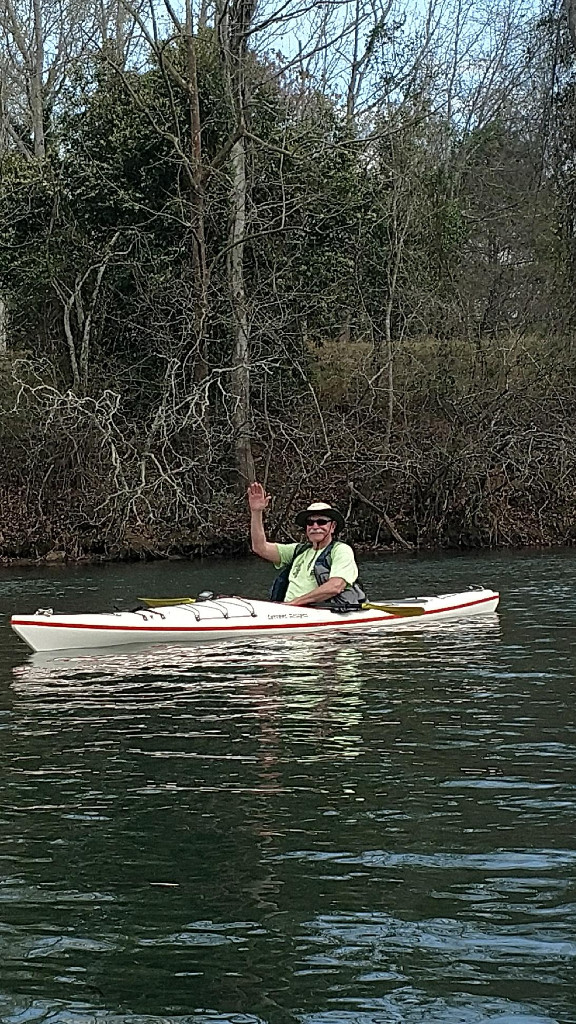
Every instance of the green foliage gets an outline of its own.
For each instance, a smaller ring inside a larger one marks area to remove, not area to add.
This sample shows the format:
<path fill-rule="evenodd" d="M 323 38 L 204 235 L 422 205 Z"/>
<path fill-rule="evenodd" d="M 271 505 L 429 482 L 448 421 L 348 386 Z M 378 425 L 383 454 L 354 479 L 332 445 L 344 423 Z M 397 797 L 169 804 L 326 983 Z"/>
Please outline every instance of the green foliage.
<path fill-rule="evenodd" d="M 540 85 L 525 86 L 524 105 L 487 95 L 483 117 L 462 109 L 449 117 L 405 24 L 377 25 L 367 43 L 379 91 L 370 114 L 350 120 L 338 99 L 295 72 L 282 74 L 274 60 L 248 55 L 245 153 L 247 196 L 244 272 L 249 340 L 252 428 L 261 460 L 286 444 L 305 478 L 310 469 L 302 439 L 319 435 L 340 452 L 343 479 L 359 465 L 369 470 L 372 438 L 381 438 L 380 463 L 409 436 L 450 437 L 451 450 L 460 450 L 461 405 L 468 409 L 462 429 L 470 431 L 484 404 L 529 390 L 536 406 L 544 401 L 539 374 L 559 388 L 568 373 L 571 333 L 557 330 L 574 322 L 573 290 L 576 279 L 575 94 L 572 57 L 563 43 L 552 107 Z M 111 534 L 131 517 L 190 518 L 197 526 L 214 495 L 229 515 L 234 464 L 230 370 L 236 325 L 227 277 L 232 173 L 230 142 L 236 118 L 215 33 L 206 27 L 195 38 L 201 130 L 200 168 L 191 136 L 191 93 L 184 44 L 170 39 L 145 68 L 115 69 L 108 53 L 78 62 L 51 115 L 48 157 L 40 163 L 8 149 L 0 162 L 0 288 L 9 316 L 9 347 L 26 358 L 16 371 L 12 362 L 0 382 L 4 403 L 4 469 L 20 486 L 25 478 L 40 487 L 47 465 L 56 487 L 107 502 L 107 495 L 122 494 L 106 522 Z M 199 298 L 197 264 L 200 205 L 206 266 L 204 294 Z M 394 47 L 416 68 L 405 86 L 391 64 Z M 429 460 L 448 472 L 449 452 Z M 535 60 L 534 82 L 549 81 Z M 432 483 L 419 463 L 423 493 Z M 526 403 L 518 414 L 523 426 L 530 419 Z M 550 46 L 550 24 L 540 30 Z M 406 441 L 405 458 L 417 459 Z"/>

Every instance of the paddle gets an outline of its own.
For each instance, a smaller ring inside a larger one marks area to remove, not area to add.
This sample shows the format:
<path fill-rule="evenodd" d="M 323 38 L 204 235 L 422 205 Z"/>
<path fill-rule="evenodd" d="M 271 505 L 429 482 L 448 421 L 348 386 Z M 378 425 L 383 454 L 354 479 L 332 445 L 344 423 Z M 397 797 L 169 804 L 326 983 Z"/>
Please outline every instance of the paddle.
<path fill-rule="evenodd" d="M 409 605 L 377 604 L 369 602 L 363 602 L 362 609 L 373 609 L 389 613 L 395 616 L 402 617 L 418 616 L 425 614 L 425 609 L 420 606 Z"/>
<path fill-rule="evenodd" d="M 383 611 L 398 617 L 407 617 L 423 615 L 426 612 L 422 606 L 409 605 L 379 604 L 368 602 L 364 602 L 361 608 L 365 609 Z M 142 603 L 150 607 L 164 607 L 182 605 L 196 603 L 196 599 L 191 597 L 171 598 L 148 598 L 142 597 L 137 599 Z"/>

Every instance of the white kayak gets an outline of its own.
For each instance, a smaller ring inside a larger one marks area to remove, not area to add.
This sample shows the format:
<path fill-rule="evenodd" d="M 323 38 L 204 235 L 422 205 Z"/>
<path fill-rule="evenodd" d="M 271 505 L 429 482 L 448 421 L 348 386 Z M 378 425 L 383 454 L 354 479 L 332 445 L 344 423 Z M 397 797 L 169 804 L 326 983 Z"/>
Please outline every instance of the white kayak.
<path fill-rule="evenodd" d="M 495 612 L 500 594 L 486 588 L 471 588 L 465 592 L 366 604 L 362 610 L 343 614 L 311 607 L 300 607 L 238 597 L 226 597 L 163 605 L 161 598 L 156 605 L 139 607 L 135 610 L 100 613 L 59 614 L 50 609 L 42 609 L 31 615 L 16 614 L 11 617 L 11 627 L 34 651 L 42 652 L 148 643 L 185 643 L 284 633 L 305 635 L 309 632 L 396 626 L 410 622 L 420 624 Z"/>

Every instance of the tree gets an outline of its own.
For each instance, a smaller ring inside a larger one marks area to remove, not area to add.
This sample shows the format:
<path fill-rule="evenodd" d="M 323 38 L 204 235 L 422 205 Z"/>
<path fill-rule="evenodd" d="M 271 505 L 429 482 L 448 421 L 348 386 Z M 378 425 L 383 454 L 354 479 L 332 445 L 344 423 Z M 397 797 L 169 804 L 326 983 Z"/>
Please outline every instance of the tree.
<path fill-rule="evenodd" d="M 242 489 L 256 478 L 251 443 L 251 417 L 249 322 L 247 310 L 244 265 L 244 254 L 247 219 L 248 190 L 246 168 L 247 118 L 247 42 L 257 0 L 217 0 L 216 10 L 217 14 L 219 47 L 235 122 L 230 157 L 231 162 L 230 223 L 228 260 L 230 300 L 232 311 L 234 339 L 231 380 L 233 401 L 232 418 L 234 425 L 237 465 L 242 482 Z"/>

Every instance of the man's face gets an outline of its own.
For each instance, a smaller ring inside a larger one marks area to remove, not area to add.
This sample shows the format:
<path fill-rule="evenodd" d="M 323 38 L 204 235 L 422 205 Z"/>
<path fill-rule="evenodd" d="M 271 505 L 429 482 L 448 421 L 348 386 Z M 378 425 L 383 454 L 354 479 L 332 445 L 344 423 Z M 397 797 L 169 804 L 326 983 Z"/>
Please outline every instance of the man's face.
<path fill-rule="evenodd" d="M 306 531 L 307 539 L 314 545 L 318 547 L 323 547 L 330 543 L 333 537 L 336 526 L 335 522 L 320 513 L 316 515 L 311 515 L 307 518 Z"/>

